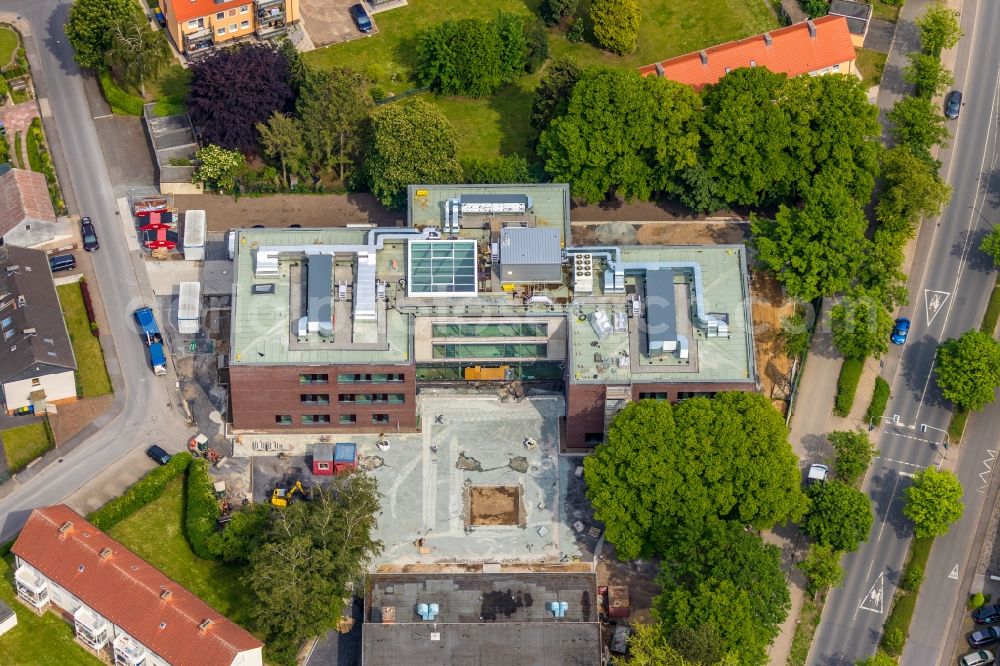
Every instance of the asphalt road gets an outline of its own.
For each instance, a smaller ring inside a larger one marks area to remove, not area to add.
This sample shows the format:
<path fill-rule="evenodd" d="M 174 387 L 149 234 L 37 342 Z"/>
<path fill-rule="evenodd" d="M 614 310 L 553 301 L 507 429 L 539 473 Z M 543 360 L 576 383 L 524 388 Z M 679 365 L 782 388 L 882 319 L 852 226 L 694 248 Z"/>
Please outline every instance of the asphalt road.
<path fill-rule="evenodd" d="M 30 23 L 32 35 L 25 40 L 46 129 L 53 142 L 57 168 L 71 212 L 92 216 L 101 240 L 101 249 L 92 256 L 103 302 L 109 318 L 118 368 L 112 359 L 108 366 L 116 385 L 114 415 L 100 430 L 63 457 L 62 462 L 47 467 L 0 501 L 0 543 L 9 539 L 21 528 L 32 508 L 58 503 L 134 448 L 156 441 L 176 450 L 183 441 L 179 416 L 171 405 L 165 379 L 154 377 L 148 368 L 145 350 L 132 323 L 130 313 L 144 303 L 139 286 L 140 279 L 127 248 L 102 153 L 82 85 L 82 77 L 62 28 L 71 2 L 55 0 L 0 0 L 0 11 L 15 11 Z"/>
<path fill-rule="evenodd" d="M 905 348 L 892 352 L 886 363 L 893 393 L 886 415 L 899 421 L 882 426 L 876 445 L 880 452 L 863 487 L 872 499 L 875 521 L 867 542 L 844 559 L 845 584 L 831 592 L 810 655 L 809 664 L 846 665 L 875 653 L 912 535 L 911 523 L 902 515 L 903 493 L 915 471 L 943 462 L 945 433 L 950 417 L 949 405 L 940 398 L 933 377 L 934 354 L 939 343 L 979 326 L 994 281 L 992 264 L 977 249 L 979 241 L 996 221 L 1000 180 L 996 176 L 997 91 L 1000 50 L 992 33 L 1000 22 L 1000 3 L 965 1 L 962 20 L 965 36 L 959 46 L 955 85 L 966 92 L 960 122 L 952 123 L 953 147 L 941 153 L 947 179 L 954 189 L 951 202 L 940 218 L 923 223 L 909 281 L 911 306 L 900 311 L 914 322 Z M 984 496 L 979 490 L 987 480 L 992 461 L 986 449 L 996 450 L 996 424 L 973 416 L 956 470 L 965 490 L 966 516 L 935 544 L 903 663 L 924 666 L 938 662 Z"/>

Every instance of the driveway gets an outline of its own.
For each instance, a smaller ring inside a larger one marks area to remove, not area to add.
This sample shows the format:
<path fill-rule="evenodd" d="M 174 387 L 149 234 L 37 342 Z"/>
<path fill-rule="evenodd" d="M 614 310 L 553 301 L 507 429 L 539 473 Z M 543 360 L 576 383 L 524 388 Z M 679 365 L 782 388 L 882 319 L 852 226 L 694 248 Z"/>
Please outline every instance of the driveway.
<path fill-rule="evenodd" d="M 372 19 L 373 27 L 372 32 L 366 35 L 359 31 L 350 14 L 349 9 L 358 0 L 301 0 L 300 11 L 306 27 L 306 31 L 317 48 L 358 38 L 377 34 L 379 31 L 369 3 L 363 3 Z"/>
<path fill-rule="evenodd" d="M 868 30 L 864 40 L 864 48 L 883 53 L 889 52 L 893 36 L 896 26 L 895 22 L 879 19 L 872 19 L 869 24 Z"/>

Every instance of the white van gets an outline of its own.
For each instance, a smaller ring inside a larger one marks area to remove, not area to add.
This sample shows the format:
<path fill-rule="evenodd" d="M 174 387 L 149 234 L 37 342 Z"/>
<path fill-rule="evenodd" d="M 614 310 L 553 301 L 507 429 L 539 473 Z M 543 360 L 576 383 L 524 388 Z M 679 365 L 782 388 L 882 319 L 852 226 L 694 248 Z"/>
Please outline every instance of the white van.
<path fill-rule="evenodd" d="M 226 233 L 226 237 L 228 252 L 228 256 L 229 260 L 233 261 L 235 257 L 236 239 L 236 229 L 231 229 Z"/>

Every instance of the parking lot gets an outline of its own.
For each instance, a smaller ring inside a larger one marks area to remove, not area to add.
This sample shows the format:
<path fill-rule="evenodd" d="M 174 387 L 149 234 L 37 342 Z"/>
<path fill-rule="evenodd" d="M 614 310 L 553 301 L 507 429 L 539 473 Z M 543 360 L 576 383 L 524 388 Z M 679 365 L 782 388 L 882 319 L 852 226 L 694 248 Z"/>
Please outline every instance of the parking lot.
<path fill-rule="evenodd" d="M 594 524 L 578 470 L 580 459 L 558 456 L 558 428 L 565 407 L 561 396 L 548 396 L 507 403 L 491 396 L 421 395 L 422 433 L 385 435 L 390 448 L 381 451 L 376 445 L 377 435 L 334 436 L 332 441 L 353 441 L 358 444 L 359 466 L 376 476 L 383 499 L 377 536 L 386 546 L 376 564 L 406 565 L 474 562 L 545 563 L 591 560 L 600 531 Z M 302 435 L 286 457 L 258 456 L 253 459 L 253 500 L 268 501 L 273 487 L 290 487 L 298 479 L 307 487 L 321 483 L 324 478 L 311 475 L 307 437 Z"/>

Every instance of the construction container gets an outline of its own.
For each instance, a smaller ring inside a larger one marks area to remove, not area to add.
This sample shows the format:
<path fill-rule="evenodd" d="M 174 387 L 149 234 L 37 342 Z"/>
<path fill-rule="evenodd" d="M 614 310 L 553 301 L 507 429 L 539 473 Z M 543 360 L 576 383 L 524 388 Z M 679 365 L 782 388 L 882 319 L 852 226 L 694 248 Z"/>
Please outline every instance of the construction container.
<path fill-rule="evenodd" d="M 185 214 L 183 243 L 184 247 L 184 259 L 190 261 L 200 261 L 205 259 L 205 245 L 207 229 L 206 220 L 206 214 L 204 210 L 188 210 Z"/>
<path fill-rule="evenodd" d="M 180 294 L 178 302 L 178 331 L 183 334 L 197 334 L 200 329 L 200 282 L 181 282 L 180 287 Z"/>
<path fill-rule="evenodd" d="M 464 379 L 467 381 L 504 381 L 508 379 L 510 374 L 510 367 L 506 365 L 502 365 L 497 367 L 469 366 L 464 369 Z"/>

